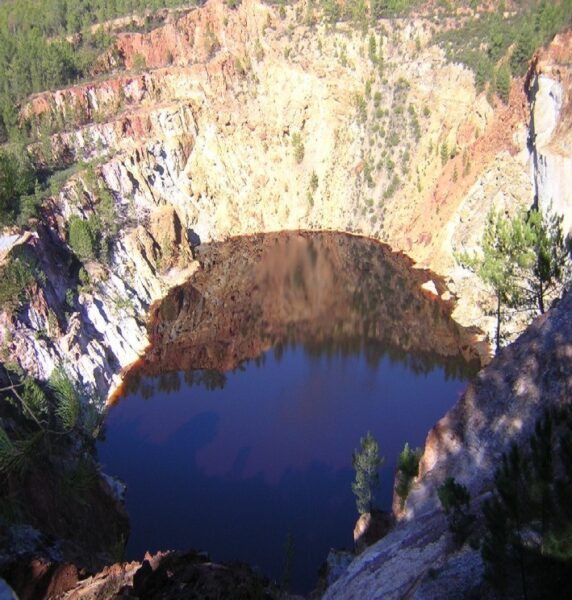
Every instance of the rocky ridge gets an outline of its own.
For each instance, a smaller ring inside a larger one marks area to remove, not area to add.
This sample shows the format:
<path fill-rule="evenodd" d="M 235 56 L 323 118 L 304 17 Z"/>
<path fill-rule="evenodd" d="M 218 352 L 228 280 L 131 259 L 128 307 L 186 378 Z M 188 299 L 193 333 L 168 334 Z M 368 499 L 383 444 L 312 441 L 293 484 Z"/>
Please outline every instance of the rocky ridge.
<path fill-rule="evenodd" d="M 384 241 L 446 277 L 450 290 L 460 297 L 455 315 L 462 324 L 489 329 L 476 279 L 455 265 L 451 250 L 477 249 L 488 208 L 512 211 L 536 198 L 542 206 L 552 204 L 571 225 L 569 68 L 570 34 L 560 36 L 534 60 L 523 92 L 523 81 L 514 82 L 508 107 L 476 95 L 472 74 L 459 65 L 447 64 L 442 51 L 431 43 L 432 23 L 423 17 L 383 22 L 384 75 L 368 56 L 368 40 L 342 23 L 334 28 L 294 25 L 297 6 L 289 7 L 284 20 L 274 8 L 249 0 L 233 11 L 214 0 L 149 34 L 120 34 L 115 51 L 101 60 L 107 69 L 134 67 L 136 54 L 143 57 L 148 71 L 110 72 L 93 82 L 36 96 L 22 110 L 22 118 L 34 125 L 44 113 L 69 125 L 50 139 L 50 153 L 57 162 L 95 161 L 97 178 L 111 192 L 121 232 L 115 237 L 108 264 L 86 261 L 90 285 L 79 285 L 78 264 L 66 244 L 66 222 L 72 213 L 87 218 L 99 204 L 84 171 L 72 175 L 47 210 L 49 224 L 31 235 L 2 237 L 3 258 L 18 245 L 38 258 L 46 278 L 33 291 L 32 300 L 19 314 L 1 313 L 0 341 L 5 359 L 44 380 L 61 361 L 80 384 L 103 400 L 119 384 L 121 371 L 139 357 L 149 341 L 144 319 L 153 303 L 199 268 L 192 255 L 192 245 L 247 233 L 288 229 L 332 229 L 356 232 Z M 419 478 L 396 530 L 355 560 L 326 597 L 435 597 L 435 589 L 466 593 L 483 572 L 479 554 L 473 551 L 453 552 L 434 492 L 447 472 L 468 486 L 477 504 L 490 488 L 492 469 L 508 441 L 524 439 L 545 397 L 556 403 L 570 397 L 569 297 L 550 316 L 539 319 L 520 341 L 497 358 L 458 404 L 429 435 Z M 406 152 L 409 156 L 404 184 L 389 195 L 392 170 L 372 168 L 385 156 L 393 121 L 405 124 L 390 159 L 402 163 Z M 398 120 L 411 106 L 418 118 L 422 138 L 416 143 L 408 122 Z M 444 142 L 458 153 L 443 165 L 437 151 Z M 31 149 L 39 163 L 46 160 L 41 142 Z M 71 307 L 65 296 L 68 289 L 79 290 Z"/>
<path fill-rule="evenodd" d="M 102 64 L 115 71 L 86 84 L 35 96 L 22 108 L 21 117 L 34 131 L 45 118 L 66 126 L 51 136 L 49 151 L 57 162 L 95 161 L 97 180 L 111 192 L 120 228 L 106 265 L 87 263 L 92 288 L 81 287 L 77 305 L 66 311 L 63 301 L 66 290 L 78 286 L 77 276 L 47 278 L 49 285 L 38 294 L 46 299 L 16 316 L 3 313 L 0 334 L 5 356 L 40 378 L 46 378 L 56 363 L 63 362 L 78 381 L 104 398 L 119 384 L 119 372 L 136 358 L 148 344 L 144 321 L 151 303 L 194 270 L 188 236 L 206 242 L 248 233 L 293 229 L 353 231 L 382 241 L 443 275 L 459 301 L 454 317 L 463 325 L 479 325 L 485 332 L 492 326 L 481 305 L 482 293 L 474 277 L 456 266 L 451 251 L 477 248 L 488 207 L 511 210 L 532 202 L 531 156 L 527 143 L 529 108 L 519 80 L 514 83 L 508 107 L 476 94 L 472 74 L 460 65 L 447 63 L 442 50 L 431 42 L 436 26 L 428 17 L 386 20 L 371 31 L 376 41 L 376 57 L 368 56 L 368 38 L 344 23 L 334 26 L 297 24 L 298 5 L 288 7 L 283 19 L 276 8 L 248 0 L 232 11 L 219 0 L 211 0 L 205 6 L 182 14 L 149 34 L 123 33 Z M 66 244 L 66 221 L 72 213 L 86 218 L 97 209 L 97 198 L 81 170 L 66 183 L 49 208 L 52 229 L 40 233 L 28 244 L 40 258 L 47 243 Z M 438 149 L 445 143 L 457 154 L 443 164 Z M 47 159 L 45 142 L 31 148 L 39 163 Z M 532 98 L 538 107 L 550 90 L 543 84 Z M 134 66 L 136 57 L 146 65 L 144 72 L 120 72 Z M 58 315 L 58 328 L 49 327 L 49 309 Z M 396 172 L 401 183 L 391 187 Z M 557 206 L 567 206 L 567 196 Z"/>

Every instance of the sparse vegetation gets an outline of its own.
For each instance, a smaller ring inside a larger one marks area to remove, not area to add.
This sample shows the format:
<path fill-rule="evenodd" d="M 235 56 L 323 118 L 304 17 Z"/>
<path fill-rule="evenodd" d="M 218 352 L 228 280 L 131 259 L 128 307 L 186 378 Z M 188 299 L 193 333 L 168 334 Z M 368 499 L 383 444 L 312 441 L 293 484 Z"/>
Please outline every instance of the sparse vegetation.
<path fill-rule="evenodd" d="M 145 57 L 141 54 L 140 53 L 136 53 L 133 58 L 133 69 L 135 72 L 139 72 L 143 71 L 146 67 L 146 61 Z"/>
<path fill-rule="evenodd" d="M 302 141 L 301 135 L 298 131 L 292 134 L 292 139 L 291 141 L 293 149 L 294 157 L 295 161 L 299 164 L 303 161 L 304 157 L 305 151 L 304 145 Z"/>

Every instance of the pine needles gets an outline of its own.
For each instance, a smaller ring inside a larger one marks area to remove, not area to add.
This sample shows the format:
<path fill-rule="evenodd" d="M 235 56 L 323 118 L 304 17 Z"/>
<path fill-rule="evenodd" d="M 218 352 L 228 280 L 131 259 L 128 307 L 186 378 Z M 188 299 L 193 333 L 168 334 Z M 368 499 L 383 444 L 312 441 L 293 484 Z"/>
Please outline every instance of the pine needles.
<path fill-rule="evenodd" d="M 49 381 L 49 385 L 56 402 L 55 413 L 65 431 L 69 431 L 73 430 L 77 423 L 80 415 L 80 405 L 79 398 L 73 383 L 67 374 L 62 368 L 57 368 L 52 374 Z"/>

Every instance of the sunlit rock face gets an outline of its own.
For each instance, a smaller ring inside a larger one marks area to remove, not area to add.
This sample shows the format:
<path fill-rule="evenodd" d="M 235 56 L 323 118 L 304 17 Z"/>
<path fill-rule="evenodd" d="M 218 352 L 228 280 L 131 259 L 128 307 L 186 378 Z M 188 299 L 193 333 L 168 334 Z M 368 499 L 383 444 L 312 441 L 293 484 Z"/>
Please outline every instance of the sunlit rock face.
<path fill-rule="evenodd" d="M 445 288 L 440 278 L 428 271 L 413 268 L 410 260 L 371 240 L 343 234 L 285 233 L 243 237 L 220 243 L 205 244 L 197 249 L 196 255 L 201 267 L 187 283 L 173 290 L 151 309 L 150 333 L 151 345 L 145 356 L 129 373 L 127 387 L 140 375 L 154 375 L 178 370 L 203 369 L 230 370 L 246 359 L 255 358 L 270 347 L 298 343 L 318 353 L 359 351 L 367 340 L 377 342 L 368 349 L 372 363 L 376 363 L 387 353 L 411 362 L 416 368 L 430 370 L 434 364 L 445 364 L 453 372 L 471 371 L 466 362 L 479 357 L 472 345 L 475 337 L 450 319 L 451 304 L 420 288 L 427 280 L 443 292 Z"/>
<path fill-rule="evenodd" d="M 488 102 L 485 94 L 476 94 L 472 73 L 460 65 L 448 63 L 441 48 L 432 42 L 433 31 L 441 26 L 421 15 L 386 22 L 392 35 L 375 35 L 387 66 L 382 76 L 368 56 L 368 37 L 356 34 L 349 24 L 309 27 L 297 21 L 295 4 L 282 16 L 277 8 L 254 0 L 245 0 L 233 11 L 221 0 L 211 0 L 203 7 L 170 14 L 165 25 L 149 33 L 119 33 L 115 49 L 100 61 L 97 80 L 35 96 L 21 108 L 21 119 L 33 129 L 44 114 L 70 125 L 50 138 L 53 158 L 66 164 L 96 159 L 98 175 L 112 193 L 120 229 L 107 264 L 89 268 L 96 285 L 82 292 L 81 304 L 69 320 L 59 319 L 61 331 L 49 332 L 49 340 L 36 339 L 47 321 L 16 319 L 10 359 L 43 380 L 58 362 L 64 362 L 77 381 L 104 398 L 119 384 L 118 373 L 143 351 L 147 341 L 143 327 L 149 305 L 185 279 L 192 266 L 186 232 L 193 230 L 207 243 L 234 236 L 287 229 L 336 230 L 357 233 L 380 240 L 443 276 L 449 290 L 458 296 L 453 318 L 464 326 L 477 326 L 485 336 L 494 330 L 494 320 L 487 315 L 487 292 L 473 274 L 457 265 L 453 253 L 478 249 L 489 208 L 510 213 L 533 202 L 536 193 L 543 206 L 550 204 L 566 215 L 569 204 L 568 90 L 566 37 L 557 39 L 538 64 L 538 94 L 525 95 L 523 81 L 514 81 L 508 105 Z M 52 235 L 66 241 L 66 221 L 74 214 L 87 218 L 95 209 L 83 172 L 73 175 L 48 207 Z M 155 234 L 151 226 L 166 208 L 173 210 L 184 234 L 178 241 Z M 443 164 L 437 150 L 445 143 L 458 154 Z M 130 73 L 136 55 L 144 58 L 147 70 Z M 300 161 L 294 155 L 293 137 L 298 134 L 304 150 Z M 419 139 L 414 138 L 408 115 L 416 114 Z M 387 192 L 396 171 L 402 183 L 392 194 Z M 366 103 L 365 120 L 355 104 L 361 96 Z M 63 309 L 48 298 L 48 307 L 61 314 Z M 39 157 L 41 145 L 32 145 L 29 152 Z M 70 278 L 65 287 L 77 286 L 77 278 Z M 82 114 L 74 127 L 73 113 Z"/>
<path fill-rule="evenodd" d="M 550 208 L 564 217 L 563 226 L 565 234 L 572 229 L 572 107 L 570 93 L 572 74 L 570 67 L 572 55 L 572 33 L 568 32 L 557 36 L 547 48 L 541 50 L 536 58 L 530 75 L 529 92 L 532 101 L 531 128 L 531 141 L 533 150 L 535 193 L 540 207 L 545 210 Z"/>

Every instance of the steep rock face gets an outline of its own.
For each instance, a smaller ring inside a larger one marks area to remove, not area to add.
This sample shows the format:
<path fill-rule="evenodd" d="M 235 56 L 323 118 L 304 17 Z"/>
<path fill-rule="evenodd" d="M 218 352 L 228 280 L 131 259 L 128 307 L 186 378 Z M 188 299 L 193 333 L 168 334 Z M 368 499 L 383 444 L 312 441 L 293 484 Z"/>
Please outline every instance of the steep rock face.
<path fill-rule="evenodd" d="M 557 36 L 548 48 L 540 52 L 535 62 L 529 85 L 529 93 L 532 99 L 532 117 L 531 128 L 533 136 L 535 190 L 540 208 L 552 207 L 555 211 L 564 216 L 563 227 L 565 232 L 570 232 L 572 228 L 572 103 L 570 96 L 572 77 L 570 63 L 572 56 L 572 33 L 568 32 Z"/>
<path fill-rule="evenodd" d="M 34 257 L 40 271 L 44 273 L 44 283 L 30 291 L 31 301 L 16 315 L 6 311 L 0 314 L 0 340 L 4 361 L 15 361 L 27 372 L 40 379 L 47 379 L 54 368 L 61 364 L 94 401 L 106 399 L 109 392 L 117 386 L 121 369 L 136 361 L 148 343 L 146 327 L 143 318 L 152 302 L 161 297 L 170 286 L 185 281 L 197 266 L 190 257 L 186 234 L 177 241 L 175 223 L 177 214 L 170 209 L 171 232 L 160 211 L 149 221 L 149 228 L 152 232 L 157 218 L 161 237 L 156 240 L 143 226 L 130 231 L 115 245 L 111 263 L 106 271 L 96 263 L 86 263 L 86 270 L 89 274 L 89 283 L 83 286 L 78 280 L 79 265 L 55 232 L 44 227 L 26 240 L 26 251 Z M 172 257 L 161 269 L 160 243 L 174 250 Z M 15 239 L 12 244 L 18 245 L 21 239 Z"/>
<path fill-rule="evenodd" d="M 394 531 L 355 560 L 340 579 L 327 592 L 325 598 L 434 598 L 434 590 L 440 590 L 439 597 L 466 597 L 479 583 L 483 568 L 479 552 L 468 549 L 457 551 L 451 542 L 443 512 L 438 505 L 437 489 L 447 476 L 453 477 L 469 488 L 475 512 L 492 488 L 494 473 L 502 455 L 512 443 L 521 444 L 530 437 L 536 421 L 546 408 L 568 404 L 572 401 L 572 294 L 568 294 L 555 309 L 536 319 L 526 332 L 512 345 L 503 350 L 479 375 L 456 405 L 429 433 L 420 466 L 419 478 L 407 500 L 404 514 Z"/>
<path fill-rule="evenodd" d="M 530 204 L 534 195 L 527 138 L 529 107 L 520 82 L 514 82 L 508 106 L 489 104 L 484 94 L 477 96 L 470 71 L 446 62 L 443 51 L 431 42 L 435 25 L 427 17 L 387 20 L 373 32 L 377 56 L 369 57 L 369 39 L 342 22 L 335 27 L 299 25 L 295 15 L 300 6 L 287 7 L 284 20 L 273 7 L 251 0 L 230 11 L 221 0 L 210 0 L 204 7 L 172 16 L 166 25 L 148 34 L 124 33 L 102 64 L 132 66 L 143 60 L 149 71 L 116 74 L 64 90 L 37 95 L 21 110 L 21 118 L 39 131 L 41 119 L 64 125 L 64 129 L 30 148 L 40 163 L 48 151 L 59 161 L 96 160 L 99 180 L 111 191 L 121 232 L 116 236 L 107 266 L 90 266 L 97 283 L 91 291 L 83 289 L 78 317 L 60 321 L 61 332 L 48 352 L 36 339 L 39 329 L 28 317 L 12 319 L 20 345 L 2 338 L 12 359 L 44 378 L 58 359 L 73 363 L 80 349 L 94 343 L 92 364 L 70 368 L 82 383 L 104 395 L 118 381 L 117 373 L 145 348 L 146 335 L 142 325 L 151 302 L 194 269 L 188 237 L 207 242 L 242 234 L 290 229 L 331 229 L 360 233 L 388 243 L 445 277 L 450 290 L 460 298 L 454 316 L 463 325 L 492 330 L 493 320 L 483 314 L 484 291 L 475 277 L 455 264 L 452 251 L 477 249 L 489 207 L 511 210 Z M 97 207 L 80 172 L 62 190 L 51 207 L 56 237 L 66 240 L 66 221 L 73 213 L 87 218 Z M 182 232 L 173 249 L 148 231 L 149 225 L 166 206 L 175 211 Z M 97 343 L 76 332 L 92 328 L 103 336 Z M 445 145 L 456 155 L 443 162 L 439 151 Z"/>

